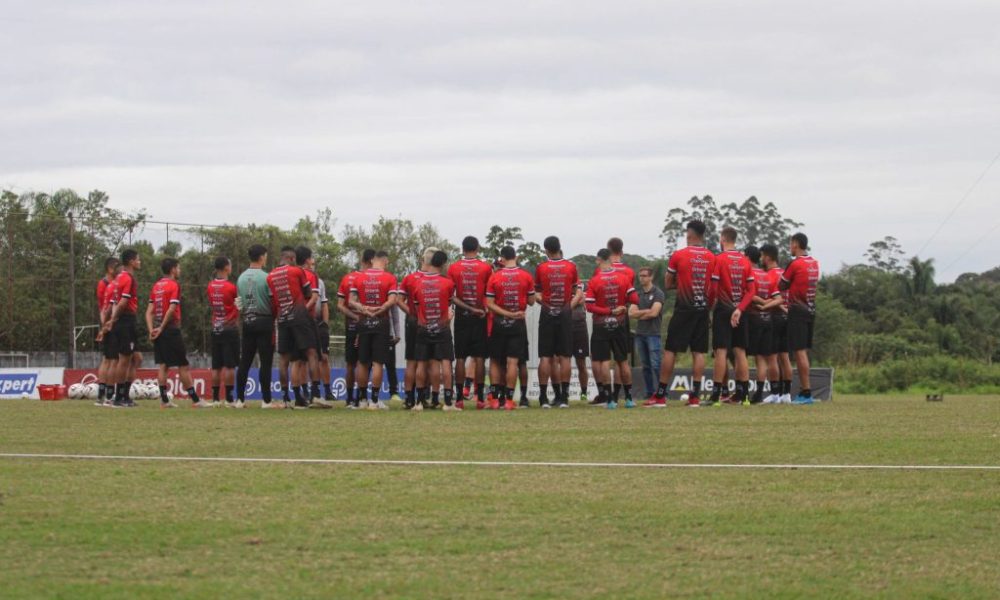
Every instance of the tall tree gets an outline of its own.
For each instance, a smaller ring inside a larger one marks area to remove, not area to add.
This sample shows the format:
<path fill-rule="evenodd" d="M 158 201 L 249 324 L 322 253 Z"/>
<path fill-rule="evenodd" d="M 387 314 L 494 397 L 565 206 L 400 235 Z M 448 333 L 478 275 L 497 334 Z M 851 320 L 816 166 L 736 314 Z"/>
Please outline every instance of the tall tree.
<path fill-rule="evenodd" d="M 864 256 L 870 266 L 876 269 L 892 273 L 902 273 L 903 269 L 903 262 L 904 253 L 901 245 L 895 237 L 891 236 L 886 236 L 885 238 L 871 243 Z"/>

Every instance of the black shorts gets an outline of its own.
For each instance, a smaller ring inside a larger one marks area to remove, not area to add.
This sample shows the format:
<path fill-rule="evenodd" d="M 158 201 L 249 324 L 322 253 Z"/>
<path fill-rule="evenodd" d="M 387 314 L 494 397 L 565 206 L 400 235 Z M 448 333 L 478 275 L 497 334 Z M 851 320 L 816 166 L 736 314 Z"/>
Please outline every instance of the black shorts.
<path fill-rule="evenodd" d="M 384 365 L 388 360 L 389 349 L 391 341 L 388 321 L 384 321 L 382 326 L 379 326 L 372 329 L 359 328 L 358 335 L 358 362 L 365 365 L 370 365 L 376 363 Z"/>
<path fill-rule="evenodd" d="M 404 324 L 404 360 L 411 361 L 417 360 L 417 322 L 415 318 L 407 317 Z"/>
<path fill-rule="evenodd" d="M 349 322 L 345 327 L 345 362 L 350 365 L 356 364 L 358 361 L 358 329 L 356 323 L 352 326 Z"/>
<path fill-rule="evenodd" d="M 186 355 L 186 351 L 180 329 L 175 327 L 170 327 L 163 330 L 159 336 L 153 341 L 154 351 L 154 362 L 158 365 L 165 365 L 168 367 L 179 367 L 188 366 L 188 361 Z"/>
<path fill-rule="evenodd" d="M 772 354 L 789 353 L 788 334 L 788 318 L 786 314 L 782 313 L 780 315 L 776 313 L 772 317 Z"/>
<path fill-rule="evenodd" d="M 572 346 L 573 356 L 577 358 L 585 358 L 590 356 L 589 345 L 589 336 L 585 320 L 580 324 L 575 321 L 572 330 Z"/>
<path fill-rule="evenodd" d="M 713 349 L 724 349 L 731 350 L 735 348 L 746 350 L 749 345 L 749 329 L 747 321 L 747 314 L 742 316 L 737 327 L 732 327 L 731 320 L 734 310 L 720 305 L 716 307 L 713 313 L 713 332 L 712 337 Z"/>
<path fill-rule="evenodd" d="M 803 350 L 811 350 L 813 345 L 815 315 L 807 309 L 793 306 L 789 309 L 787 329 L 788 347 L 789 352 L 795 352 Z"/>
<path fill-rule="evenodd" d="M 112 334 L 114 341 L 114 355 L 131 355 L 136 349 L 138 337 L 137 335 L 136 318 L 134 314 L 126 313 L 119 316 L 112 329 Z"/>
<path fill-rule="evenodd" d="M 590 354 L 593 362 L 603 362 L 613 360 L 617 362 L 623 362 L 628 360 L 628 356 L 630 337 L 628 328 L 623 324 L 616 327 L 610 327 L 595 322 L 591 342 Z"/>
<path fill-rule="evenodd" d="M 101 343 L 103 358 L 111 360 L 115 360 L 119 357 L 116 338 L 114 334 L 114 330 L 113 329 L 105 334 Z"/>
<path fill-rule="evenodd" d="M 562 310 L 556 314 L 552 314 L 543 306 L 539 319 L 538 328 L 538 356 L 543 357 L 568 357 L 573 355 L 573 330 L 572 311 L 568 308 Z"/>
<path fill-rule="evenodd" d="M 416 361 L 423 361 L 435 360 L 446 361 L 453 361 L 455 357 L 453 340 L 450 328 L 446 327 L 435 331 L 431 331 L 422 327 L 418 327 L 416 335 Z"/>
<path fill-rule="evenodd" d="M 456 357 L 463 359 L 468 357 L 479 358 L 486 358 L 489 353 L 488 348 L 487 318 L 464 316 L 459 315 L 454 320 L 454 340 Z"/>
<path fill-rule="evenodd" d="M 707 309 L 695 309 L 676 307 L 668 325 L 665 350 L 675 353 L 683 353 L 689 350 L 693 353 L 707 353 L 709 349 L 709 317 Z"/>
<path fill-rule="evenodd" d="M 315 322 L 303 310 L 301 315 L 296 315 L 286 321 L 278 323 L 277 350 L 279 354 L 293 354 L 304 353 L 316 347 L 316 331 Z"/>
<path fill-rule="evenodd" d="M 316 328 L 317 326 L 317 350 L 320 355 L 328 356 L 330 347 L 330 330 L 329 323 L 322 321 L 317 321 Z"/>
<path fill-rule="evenodd" d="M 755 356 L 767 356 L 774 354 L 773 335 L 773 321 L 771 315 L 762 315 L 758 313 L 752 313 L 747 316 L 748 326 L 748 335 L 749 341 L 747 349 L 748 355 Z"/>
<path fill-rule="evenodd" d="M 235 368 L 239 365 L 240 347 L 239 332 L 235 329 L 226 329 L 220 332 L 212 332 L 211 337 L 211 370 L 217 370 L 223 368 Z"/>
<path fill-rule="evenodd" d="M 492 332 L 489 338 L 489 356 L 491 360 L 500 361 L 505 361 L 511 358 L 516 358 L 519 362 L 527 359 L 527 333 L 525 321 L 517 320 L 506 326 L 500 324 L 501 320 L 496 318 L 493 325 Z"/>

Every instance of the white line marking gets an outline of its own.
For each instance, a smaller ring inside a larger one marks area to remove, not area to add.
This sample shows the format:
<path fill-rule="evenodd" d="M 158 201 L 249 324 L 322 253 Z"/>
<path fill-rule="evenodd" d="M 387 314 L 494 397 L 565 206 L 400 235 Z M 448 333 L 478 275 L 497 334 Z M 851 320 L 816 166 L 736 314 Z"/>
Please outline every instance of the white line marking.
<path fill-rule="evenodd" d="M 127 461 L 207 462 L 230 463 L 313 464 L 348 465 L 419 466 L 522 467 L 581 468 L 695 469 L 711 469 L 852 470 L 969 471 L 1000 471 L 1000 465 L 876 465 L 854 464 L 735 464 L 713 463 L 627 463 L 571 462 L 495 461 L 447 460 L 400 460 L 354 459 L 284 458 L 156 456 L 100 455 L 86 454 L 0 453 L 0 458 L 23 459 L 61 459 Z"/>

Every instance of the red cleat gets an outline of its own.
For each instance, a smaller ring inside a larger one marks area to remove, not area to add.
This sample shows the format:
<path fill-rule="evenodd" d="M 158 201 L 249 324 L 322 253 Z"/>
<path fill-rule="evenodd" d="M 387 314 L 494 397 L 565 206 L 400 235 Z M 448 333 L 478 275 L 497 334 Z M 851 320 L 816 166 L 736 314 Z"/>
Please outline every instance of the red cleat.
<path fill-rule="evenodd" d="M 691 407 L 699 407 L 701 406 L 699 397 L 695 395 L 691 395 L 688 400 L 686 406 Z"/>
<path fill-rule="evenodd" d="M 479 410 L 483 410 L 487 408 L 487 404 L 485 401 L 481 401 L 477 400 L 476 403 L 476 409 Z"/>
<path fill-rule="evenodd" d="M 461 410 L 464 410 L 464 400 L 457 400 L 455 404 L 456 407 Z"/>
<path fill-rule="evenodd" d="M 648 408 L 666 408 L 666 399 L 653 397 L 644 402 L 642 406 Z"/>
<path fill-rule="evenodd" d="M 512 400 L 508 399 L 505 404 L 504 409 L 508 411 L 512 411 L 517 409 L 517 404 Z"/>
<path fill-rule="evenodd" d="M 487 399 L 488 407 L 489 410 L 500 410 L 500 400 L 490 394 Z"/>

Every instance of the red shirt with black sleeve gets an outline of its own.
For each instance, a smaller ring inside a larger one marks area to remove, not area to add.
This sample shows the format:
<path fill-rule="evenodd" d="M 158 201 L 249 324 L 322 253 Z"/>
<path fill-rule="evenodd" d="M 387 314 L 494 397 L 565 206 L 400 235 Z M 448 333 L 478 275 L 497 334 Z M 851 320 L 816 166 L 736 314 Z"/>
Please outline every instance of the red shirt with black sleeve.
<path fill-rule="evenodd" d="M 344 276 L 340 283 L 336 294 L 338 298 L 343 299 L 346 301 L 350 298 L 351 289 L 354 284 L 354 279 L 361 274 L 356 271 Z M 346 318 L 345 323 L 346 330 L 351 332 L 356 331 L 358 322 L 356 319 Z M 350 310 L 349 304 L 347 307 Z"/>
<path fill-rule="evenodd" d="M 112 280 L 105 287 L 103 296 L 100 300 L 99 306 L 102 313 L 106 311 L 110 311 L 120 299 L 117 286 L 116 280 Z"/>
<path fill-rule="evenodd" d="M 766 270 L 754 267 L 753 272 L 756 288 L 756 296 L 766 301 L 770 301 L 773 298 L 780 295 L 776 281 Z M 755 303 L 751 303 L 748 312 L 765 317 L 769 317 L 771 312 L 761 311 L 760 307 Z"/>
<path fill-rule="evenodd" d="M 167 311 L 171 305 L 175 306 L 170 322 L 165 326 L 169 328 L 175 328 L 181 325 L 180 287 L 177 281 L 168 277 L 163 277 L 154 284 L 151 291 L 149 300 L 153 307 L 153 322 L 155 327 L 161 327 Z"/>
<path fill-rule="evenodd" d="M 417 314 L 417 307 L 415 297 L 416 290 L 420 280 L 428 274 L 421 271 L 415 271 L 405 276 L 399 287 L 398 291 L 405 299 L 409 312 L 407 316 L 408 319 L 415 319 Z"/>
<path fill-rule="evenodd" d="M 784 301 L 783 306 L 785 310 L 780 305 L 771 310 L 774 314 L 778 314 L 784 316 L 788 307 L 788 303 L 789 299 L 788 290 L 781 290 L 780 283 L 784 270 L 778 267 L 776 267 L 767 271 L 767 277 L 769 278 L 772 292 L 772 298 L 776 294 L 781 295 Z"/>
<path fill-rule="evenodd" d="M 688 246 L 674 252 L 669 259 L 667 271 L 674 276 L 677 291 L 675 307 L 682 310 L 688 309 L 705 310 L 709 307 L 710 278 L 714 267 L 715 255 L 705 247 L 697 246 Z"/>
<path fill-rule="evenodd" d="M 570 261 L 563 259 L 550 259 L 537 266 L 535 275 L 536 290 L 541 292 L 542 309 L 550 314 L 558 314 L 564 310 L 569 310 L 571 301 L 579 286 L 579 278 L 576 265 Z"/>
<path fill-rule="evenodd" d="M 493 272 L 490 264 L 478 258 L 464 258 L 451 264 L 448 270 L 448 277 L 454 282 L 457 296 L 465 303 L 475 308 L 486 310 L 486 289 Z M 472 316 L 466 309 L 459 308 L 456 314 L 460 317 L 468 317 Z"/>
<path fill-rule="evenodd" d="M 306 298 L 312 291 L 304 269 L 291 265 L 282 265 L 272 270 L 267 276 L 267 281 L 272 297 L 272 311 L 278 322 L 288 322 L 299 316 L 308 317 L 306 310 Z"/>
<path fill-rule="evenodd" d="M 389 297 L 397 294 L 397 281 L 394 275 L 384 270 L 376 269 L 367 269 L 354 279 L 351 292 L 357 293 L 360 303 L 366 307 L 379 308 L 388 301 Z M 361 322 L 362 329 L 373 330 L 389 326 L 388 313 L 384 313 L 376 317 L 364 317 Z"/>
<path fill-rule="evenodd" d="M 319 296 L 320 292 L 319 279 L 315 271 L 307 269 L 303 269 L 310 286 L 310 295 L 315 295 Z M 310 312 L 310 316 L 317 320 L 321 314 L 322 308 L 321 303 L 321 299 L 317 298 L 317 300 Z M 311 299 L 311 297 L 306 297 L 305 300 L 307 304 Z"/>
<path fill-rule="evenodd" d="M 632 283 L 624 273 L 612 269 L 607 271 L 599 270 L 587 284 L 586 301 L 586 309 L 593 314 L 595 326 L 600 325 L 616 327 L 625 324 L 627 319 L 627 313 L 613 316 L 612 312 L 616 307 L 639 303 L 638 295 Z"/>
<path fill-rule="evenodd" d="M 488 282 L 486 294 L 487 298 L 492 298 L 497 305 L 505 310 L 512 312 L 520 312 L 526 310 L 528 298 L 536 294 L 534 280 L 528 272 L 518 267 L 505 267 L 492 274 Z M 493 326 L 511 327 L 515 324 L 515 320 L 502 317 L 494 316 Z"/>
<path fill-rule="evenodd" d="M 102 277 L 98 282 L 96 288 L 96 297 L 98 310 L 103 312 L 105 298 L 108 285 L 114 280 L 109 280 L 105 277 Z"/>
<path fill-rule="evenodd" d="M 226 329 L 234 329 L 238 327 L 239 313 L 235 302 L 238 295 L 237 285 L 226 279 L 213 279 L 207 286 L 206 291 L 211 314 L 211 324 L 213 332 L 220 332 Z"/>
<path fill-rule="evenodd" d="M 817 285 L 820 278 L 820 265 L 815 259 L 807 255 L 795 257 L 785 270 L 781 280 L 789 285 L 788 290 L 789 309 L 798 308 L 807 310 L 811 313 L 815 313 L 815 305 Z"/>
<path fill-rule="evenodd" d="M 121 314 L 128 314 L 135 315 L 137 311 L 138 301 L 136 280 L 128 271 L 122 270 L 115 279 L 115 283 L 117 290 L 117 298 L 116 302 L 126 298 L 127 302 Z"/>
<path fill-rule="evenodd" d="M 748 258 L 740 252 L 735 250 L 722 252 L 716 258 L 712 278 L 712 291 L 709 296 L 719 305 L 732 310 L 737 308 L 745 312 L 752 302 L 753 297 L 756 293 L 756 288 L 753 272 L 753 267 Z"/>
<path fill-rule="evenodd" d="M 447 327 L 450 320 L 450 307 L 452 299 L 455 295 L 455 285 L 452 279 L 438 273 L 426 273 L 417 281 L 412 293 L 412 297 L 417 309 L 416 314 L 418 325 L 428 330 L 436 331 Z"/>
<path fill-rule="evenodd" d="M 634 287 L 636 278 L 634 270 L 624 262 L 616 261 L 611 264 L 613 270 L 625 276 L 630 283 L 630 285 Z M 601 271 L 598 267 L 592 275 L 596 277 Z"/>

